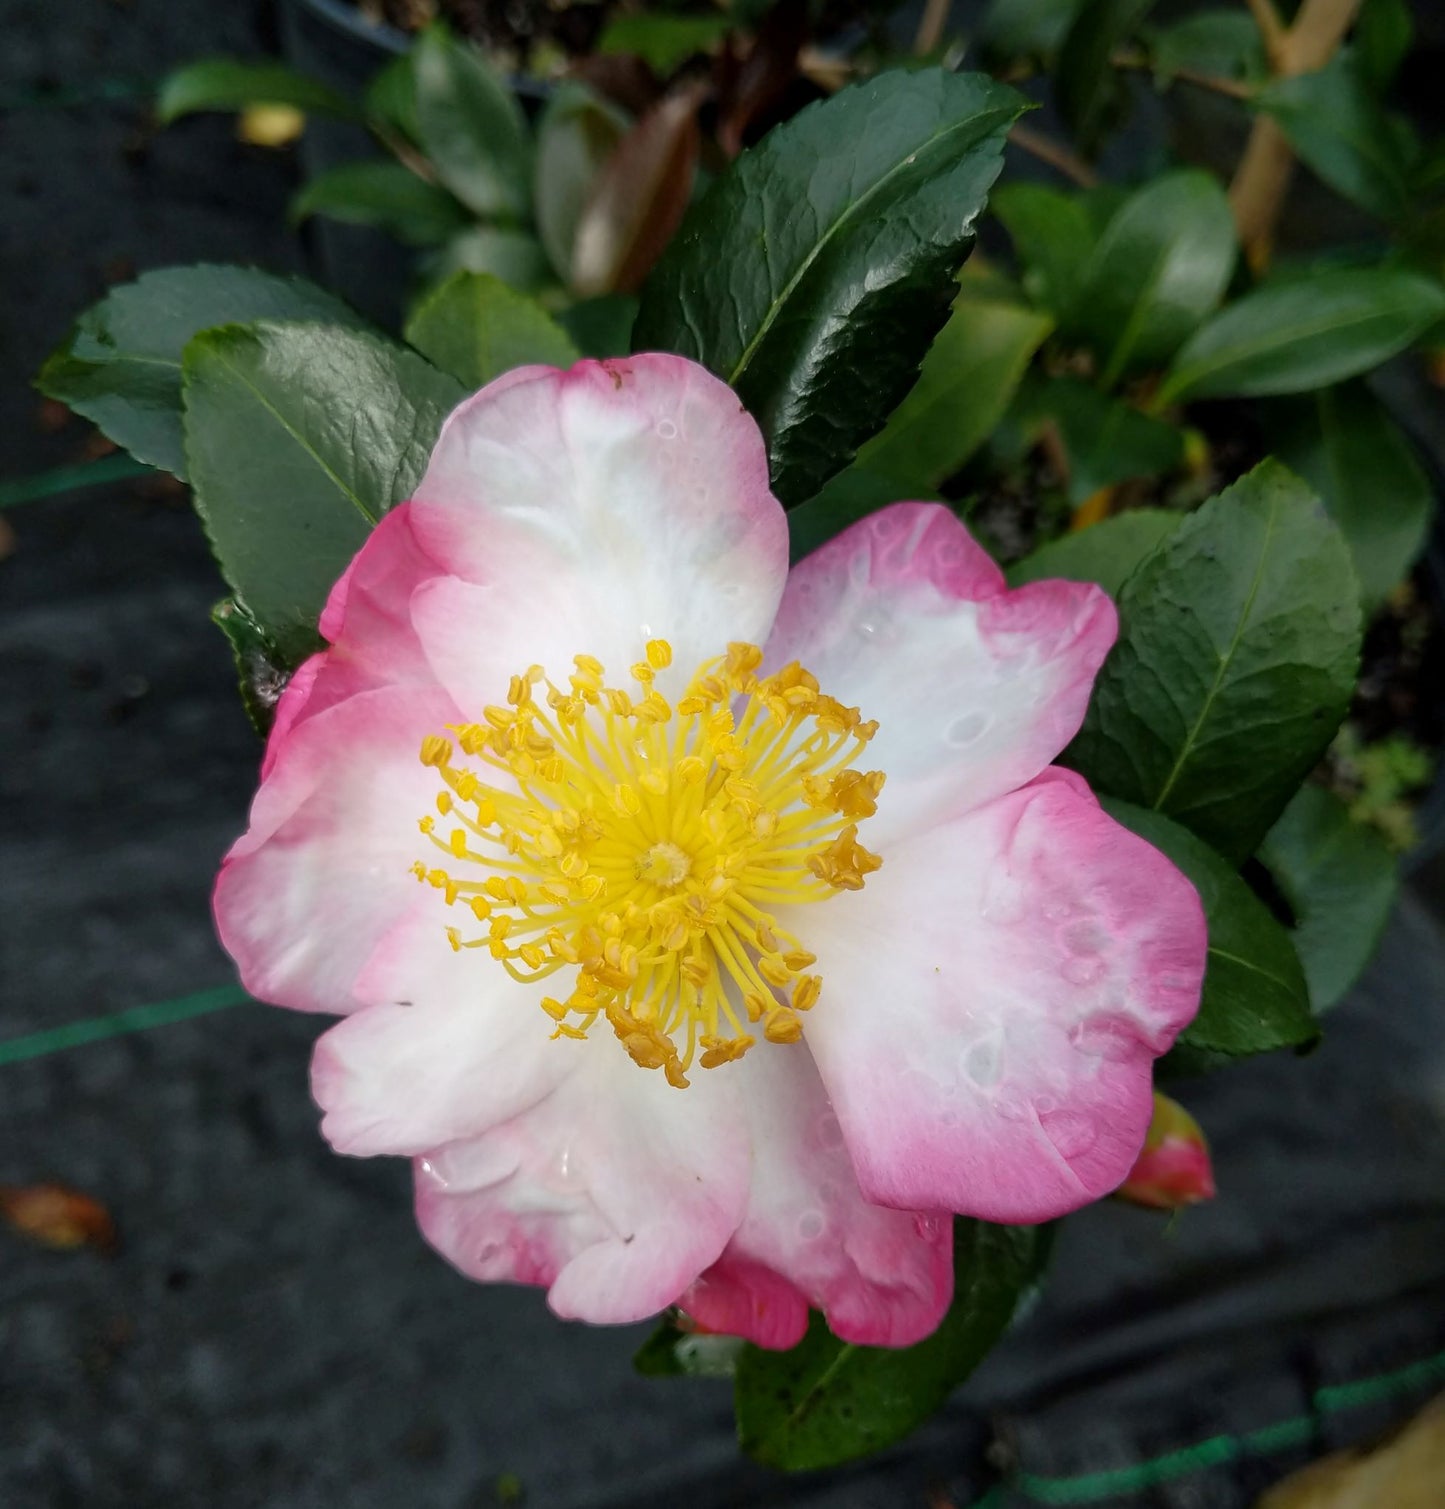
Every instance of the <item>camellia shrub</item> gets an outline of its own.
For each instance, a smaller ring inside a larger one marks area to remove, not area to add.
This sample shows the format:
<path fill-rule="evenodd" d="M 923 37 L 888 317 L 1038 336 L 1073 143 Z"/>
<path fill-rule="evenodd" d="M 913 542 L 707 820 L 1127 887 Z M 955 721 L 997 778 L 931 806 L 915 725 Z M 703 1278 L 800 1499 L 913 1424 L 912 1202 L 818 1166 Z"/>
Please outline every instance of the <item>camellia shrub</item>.
<path fill-rule="evenodd" d="M 559 1316 L 603 1323 L 662 1316 L 637 1365 L 650 1373 L 731 1373 L 743 1447 L 779 1467 L 826 1466 L 895 1441 L 932 1412 L 996 1342 L 1045 1271 L 1053 1221 L 1111 1193 L 1171 1211 L 1215 1192 L 1202 1131 L 1154 1082 L 1308 1045 L 1369 956 L 1394 892 L 1391 850 L 1318 776 L 1356 693 L 1366 616 L 1393 594 L 1419 546 L 1431 498 L 1408 445 L 1359 378 L 1432 332 L 1445 292 L 1399 240 L 1345 265 L 1268 268 L 1273 219 L 1239 251 L 1243 212 L 1206 173 L 1177 169 L 1127 192 L 994 184 L 1028 101 L 998 78 L 924 65 L 878 72 L 799 112 L 718 173 L 646 278 L 623 350 L 486 272 L 456 269 L 420 298 L 397 339 L 316 285 L 231 266 L 151 271 L 87 311 L 39 380 L 138 458 L 186 480 L 230 593 L 215 611 L 267 750 L 248 828 L 226 858 L 214 900 L 221 936 L 258 999 L 342 1018 L 319 1036 L 311 1084 L 338 1152 L 413 1158 L 421 1232 L 467 1276 L 543 1286 Z M 1058 58 L 1058 86 L 1085 144 L 1113 119 L 1124 47 L 1144 8 L 1099 2 L 1011 56 Z M 973 248 L 990 195 L 1005 237 L 987 260 Z"/>

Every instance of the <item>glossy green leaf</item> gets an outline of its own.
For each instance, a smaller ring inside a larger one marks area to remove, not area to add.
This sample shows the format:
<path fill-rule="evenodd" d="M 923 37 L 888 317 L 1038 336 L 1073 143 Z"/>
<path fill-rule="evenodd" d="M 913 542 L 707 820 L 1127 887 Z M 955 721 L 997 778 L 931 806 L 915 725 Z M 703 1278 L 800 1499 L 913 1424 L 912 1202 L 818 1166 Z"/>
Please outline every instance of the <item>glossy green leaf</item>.
<path fill-rule="evenodd" d="M 733 25 L 731 18 L 722 13 L 691 15 L 657 11 L 617 15 L 608 22 L 595 46 L 599 54 L 630 54 L 642 58 L 660 78 L 666 78 L 682 63 L 697 53 L 709 51 Z"/>
<path fill-rule="evenodd" d="M 1409 51 L 1414 35 L 1414 25 L 1409 0 L 1363 0 L 1353 33 L 1353 47 L 1363 76 L 1373 90 L 1381 94 L 1389 88 Z"/>
<path fill-rule="evenodd" d="M 330 589 L 384 511 L 408 496 L 421 476 L 445 414 L 465 395 L 461 385 L 410 351 L 368 334 L 325 325 L 265 323 L 204 331 L 187 345 L 184 360 L 185 450 L 196 503 L 224 576 L 289 665 L 316 645 L 316 623 Z"/>
<path fill-rule="evenodd" d="M 1056 92 L 1061 113 L 1085 151 L 1094 150 L 1119 111 L 1124 87 L 1111 61 L 1116 48 L 1130 41 L 1152 8 L 1155 0 L 1084 0 L 1060 47 L 1056 73 Z"/>
<path fill-rule="evenodd" d="M 553 265 L 562 281 L 571 282 L 577 228 L 597 178 L 630 127 L 629 117 L 616 106 L 579 83 L 563 83 L 545 108 L 538 125 L 534 193 L 538 233 Z"/>
<path fill-rule="evenodd" d="M 1012 183 L 999 186 L 991 196 L 991 208 L 1008 232 L 1023 270 L 1024 286 L 1032 297 L 1059 318 L 1074 308 L 1084 266 L 1098 237 L 1088 209 L 1080 196 L 1032 183 Z"/>
<path fill-rule="evenodd" d="M 1398 889 L 1397 862 L 1381 832 L 1354 820 L 1343 802 L 1321 786 L 1302 786 L 1264 840 L 1258 853 L 1295 915 L 1294 943 L 1303 963 L 1313 1010 L 1321 1013 L 1337 1003 L 1359 977 L 1374 952 L 1394 904 Z"/>
<path fill-rule="evenodd" d="M 991 54 L 1006 59 L 1025 57 L 1051 57 L 1057 51 L 1085 0 L 992 0 L 979 27 L 979 38 Z"/>
<path fill-rule="evenodd" d="M 1103 804 L 1109 814 L 1169 857 L 1196 887 L 1205 912 L 1208 931 L 1208 957 L 1199 1013 L 1178 1039 L 1181 1048 L 1210 1054 L 1249 1055 L 1310 1042 L 1319 1035 L 1311 1010 L 1305 975 L 1288 931 L 1273 916 L 1226 859 L 1192 833 L 1154 811 L 1104 797 Z"/>
<path fill-rule="evenodd" d="M 416 87 L 416 119 L 421 142 L 443 185 L 477 215 L 523 220 L 531 210 L 532 144 L 522 110 L 502 79 L 491 69 L 476 49 L 453 38 L 442 26 L 432 25 L 420 35 L 413 52 Z"/>
<path fill-rule="evenodd" d="M 1445 287 L 1433 279 L 1398 267 L 1326 269 L 1267 284 L 1229 305 L 1203 325 L 1177 354 L 1156 400 L 1159 405 L 1186 398 L 1259 396 L 1309 391 L 1369 371 L 1408 346 L 1445 315 Z"/>
<path fill-rule="evenodd" d="M 1225 193 L 1208 173 L 1186 170 L 1164 174 L 1130 196 L 1113 217 L 1081 271 L 1079 288 L 1069 323 L 1099 355 L 1102 383 L 1110 387 L 1126 374 L 1164 364 L 1219 302 L 1233 270 L 1237 247 L 1234 221 Z"/>
<path fill-rule="evenodd" d="M 917 382 L 881 432 L 859 450 L 857 466 L 897 477 L 908 476 L 935 487 L 964 464 L 988 436 L 1008 406 L 1031 359 L 1052 328 L 1051 318 L 1022 305 L 980 300 L 965 291 L 955 303 L 954 310 L 924 360 Z"/>
<path fill-rule="evenodd" d="M 1000 166 L 1004 135 L 1025 104 L 1015 92 L 981 76 L 923 69 L 886 73 L 807 108 L 742 156 L 693 209 L 647 284 L 634 336 L 638 349 L 670 350 L 700 361 L 732 383 L 767 437 L 774 489 L 786 504 L 810 497 L 879 428 L 906 393 L 954 295 L 954 274 L 972 246 L 975 222 Z"/>
<path fill-rule="evenodd" d="M 164 125 L 188 114 L 204 111 L 234 111 L 261 104 L 290 105 L 307 112 L 349 119 L 360 115 L 354 103 L 324 83 L 276 62 L 249 62 L 226 58 L 213 58 L 190 63 L 169 74 L 162 83 L 155 104 L 157 118 Z"/>
<path fill-rule="evenodd" d="M 579 359 L 579 353 L 563 329 L 537 303 L 490 274 L 459 271 L 422 298 L 408 318 L 405 339 L 444 372 L 450 373 L 469 389 L 477 389 L 516 367 L 535 363 L 566 368 Z"/>
<path fill-rule="evenodd" d="M 426 182 L 398 162 L 383 157 L 338 165 L 311 178 L 292 199 L 289 212 L 296 223 L 313 215 L 380 228 L 409 246 L 436 246 L 472 223 L 468 212 L 455 197 L 437 185 Z"/>
<path fill-rule="evenodd" d="M 839 1341 L 815 1315 L 803 1341 L 789 1352 L 770 1352 L 748 1345 L 741 1354 L 736 1371 L 735 1402 L 740 1443 L 747 1453 L 769 1466 L 794 1470 L 821 1468 L 856 1458 L 900 1439 L 934 1413 L 991 1349 L 1010 1322 L 1022 1295 L 1035 1283 L 1047 1258 L 1050 1228 L 994 1225 L 960 1218 L 955 1224 L 955 1295 L 950 1309 L 935 1334 L 917 1346 L 895 1350 L 859 1346 Z"/>
<path fill-rule="evenodd" d="M 1019 397 L 1012 417 L 1027 431 L 1037 433 L 1046 421 L 1054 425 L 1068 465 L 1067 497 L 1077 507 L 1100 490 L 1134 478 L 1159 476 L 1178 466 L 1183 454 L 1183 433 L 1176 427 L 1143 413 L 1122 400 L 1108 396 L 1086 382 L 1072 377 L 1042 378 L 1031 375 Z"/>
<path fill-rule="evenodd" d="M 1238 864 L 1251 854 L 1330 742 L 1353 693 L 1362 635 L 1357 586 L 1343 539 L 1306 484 L 1275 462 L 1266 462 L 1188 517 L 1127 582 L 1120 596 L 1120 637 L 1098 677 L 1083 728 L 1063 758 L 1102 792 L 1171 815 Z"/>
<path fill-rule="evenodd" d="M 1171 25 L 1149 31 L 1146 37 L 1150 59 L 1157 79 L 1167 82 L 1181 70 L 1249 82 L 1265 78 L 1269 69 L 1259 28 L 1248 12 L 1242 9 L 1201 11 Z"/>
<path fill-rule="evenodd" d="M 116 287 L 82 316 L 63 345 L 48 359 L 36 380 L 40 390 L 95 423 L 107 437 L 142 461 L 186 478 L 181 423 L 181 362 L 184 346 L 197 331 L 213 326 L 259 319 L 311 319 L 364 328 L 364 320 L 335 296 L 302 279 L 281 277 L 240 266 L 202 264 L 149 271 L 132 283 Z"/>
<path fill-rule="evenodd" d="M 1274 119 L 1300 158 L 1325 182 L 1354 204 L 1386 220 L 1399 220 L 1409 208 L 1409 183 L 1413 154 L 1364 80 L 1353 59 L 1339 55 L 1318 72 L 1273 81 L 1255 96 L 1254 106 Z"/>
<path fill-rule="evenodd" d="M 1362 382 L 1355 382 L 1263 408 L 1259 414 L 1275 454 L 1312 485 L 1345 536 L 1367 608 L 1373 608 L 1405 577 L 1424 546 L 1435 506 L 1434 491 L 1410 443 Z"/>
<path fill-rule="evenodd" d="M 881 508 L 900 501 L 937 501 L 937 495 L 930 489 L 916 482 L 861 468 L 855 465 L 837 474 L 812 498 L 789 511 L 790 559 L 795 563 L 848 527 Z"/>
<path fill-rule="evenodd" d="M 1011 588 L 1047 578 L 1095 583 L 1116 599 L 1132 572 L 1159 547 L 1181 523 L 1183 514 L 1160 509 L 1133 509 L 1047 543 L 1007 569 L 1006 576 Z"/>

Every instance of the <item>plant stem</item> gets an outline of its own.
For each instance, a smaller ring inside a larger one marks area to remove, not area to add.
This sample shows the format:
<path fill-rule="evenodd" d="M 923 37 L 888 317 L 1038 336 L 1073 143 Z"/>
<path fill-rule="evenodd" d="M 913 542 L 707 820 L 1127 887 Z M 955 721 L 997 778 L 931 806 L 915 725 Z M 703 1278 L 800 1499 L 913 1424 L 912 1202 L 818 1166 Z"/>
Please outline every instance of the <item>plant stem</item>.
<path fill-rule="evenodd" d="M 922 57 L 932 52 L 938 45 L 942 37 L 952 5 L 952 0 L 927 0 L 915 37 L 913 49 L 915 55 Z"/>
<path fill-rule="evenodd" d="M 1099 182 L 1098 176 L 1083 160 L 1062 143 L 1024 126 L 1016 125 L 1008 132 L 1010 142 L 1051 166 L 1083 188 L 1094 188 Z"/>
<path fill-rule="evenodd" d="M 1254 91 L 1249 85 L 1241 81 L 1204 73 L 1188 68 L 1177 68 L 1170 71 L 1169 78 L 1194 85 L 1216 93 L 1240 100 L 1250 99 Z M 1145 54 L 1121 52 L 1111 56 L 1111 65 L 1117 69 L 1135 71 L 1152 71 L 1152 63 Z"/>
<path fill-rule="evenodd" d="M 1228 193 L 1246 258 L 1255 273 L 1263 271 L 1269 263 L 1280 213 L 1293 171 L 1294 155 L 1286 137 L 1271 117 L 1257 117 Z M 1250 7 L 1264 37 L 1273 72 L 1276 78 L 1288 78 L 1317 71 L 1331 59 L 1346 35 L 1361 6 L 1362 0 L 1304 0 L 1291 27 L 1275 32 L 1280 25 L 1270 0 L 1250 0 Z"/>

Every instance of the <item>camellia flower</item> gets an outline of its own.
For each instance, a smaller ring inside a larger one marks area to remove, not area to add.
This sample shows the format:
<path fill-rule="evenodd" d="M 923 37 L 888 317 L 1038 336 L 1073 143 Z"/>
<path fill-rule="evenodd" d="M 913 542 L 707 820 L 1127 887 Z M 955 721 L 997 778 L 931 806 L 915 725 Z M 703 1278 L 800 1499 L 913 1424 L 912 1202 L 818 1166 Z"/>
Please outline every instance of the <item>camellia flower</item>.
<path fill-rule="evenodd" d="M 416 495 L 384 518 L 332 593 L 319 626 L 330 647 L 301 666 L 280 703 L 247 833 L 230 851 L 216 889 L 218 927 L 251 992 L 278 1005 L 346 1015 L 318 1040 L 311 1083 L 337 1151 L 414 1157 L 417 1219 L 429 1242 L 470 1277 L 545 1285 L 556 1313 L 597 1322 L 635 1321 L 677 1302 L 703 1327 L 786 1348 L 801 1337 L 811 1304 L 846 1341 L 905 1346 L 933 1331 L 952 1297 L 950 1212 L 1015 1223 L 1049 1219 L 1112 1191 L 1130 1170 L 1150 1122 L 1152 1064 L 1196 1011 L 1206 948 L 1196 893 L 1162 855 L 1104 815 L 1081 778 L 1049 764 L 1076 731 L 1117 621 L 1097 587 L 1052 580 L 1008 592 L 998 569 L 945 507 L 899 503 L 856 525 L 793 569 L 758 430 L 730 389 L 687 360 L 650 355 L 508 373 L 449 417 Z"/>

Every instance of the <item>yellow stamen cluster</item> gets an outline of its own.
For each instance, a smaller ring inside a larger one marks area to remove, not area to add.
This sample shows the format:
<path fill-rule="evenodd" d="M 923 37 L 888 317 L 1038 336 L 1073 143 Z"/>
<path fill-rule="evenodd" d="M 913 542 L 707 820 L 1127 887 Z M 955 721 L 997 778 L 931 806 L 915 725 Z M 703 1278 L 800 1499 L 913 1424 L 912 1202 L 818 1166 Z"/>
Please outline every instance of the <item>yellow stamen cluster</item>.
<path fill-rule="evenodd" d="M 582 1038 L 602 1016 L 634 1060 L 683 1088 L 693 1061 L 708 1069 L 739 1058 L 755 1043 L 750 1026 L 774 1043 L 795 1042 L 822 989 L 814 955 L 776 921 L 775 910 L 859 889 L 882 861 L 857 842 L 858 822 L 874 813 L 885 776 L 852 768 L 877 726 L 821 691 L 815 678 L 796 663 L 760 678 L 761 649 L 741 642 L 699 668 L 675 707 L 655 688 L 673 656 L 667 641 L 652 640 L 630 674 L 636 691 L 607 686 L 598 660 L 579 654 L 566 689 L 552 683 L 539 665 L 511 678 L 505 705 L 485 707 L 482 719 L 424 739 L 420 758 L 441 777 L 435 812 L 420 821 L 441 862 L 415 864 L 413 872 L 486 927 L 477 937 L 446 929 L 453 948 L 486 948 L 518 982 L 535 982 L 574 969 L 571 990 L 541 999 L 558 1036 Z"/>

